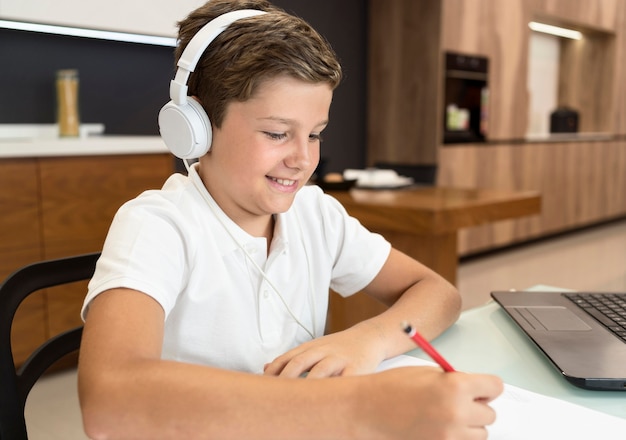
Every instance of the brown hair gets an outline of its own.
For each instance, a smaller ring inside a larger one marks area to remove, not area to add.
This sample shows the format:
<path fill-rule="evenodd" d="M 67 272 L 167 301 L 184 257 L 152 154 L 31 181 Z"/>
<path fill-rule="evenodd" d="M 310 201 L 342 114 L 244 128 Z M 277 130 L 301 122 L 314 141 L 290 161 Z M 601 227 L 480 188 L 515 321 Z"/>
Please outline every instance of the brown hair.
<path fill-rule="evenodd" d="M 337 57 L 327 41 L 302 19 L 291 15 L 263 0 L 212 0 L 190 13 L 188 17 L 179 22 L 179 43 L 174 54 L 177 61 L 191 38 L 206 24 L 214 18 L 229 11 L 243 9 L 258 9 L 269 13 L 235 21 L 212 42 L 201 57 L 195 70 L 189 77 L 189 94 L 199 98 L 212 123 L 217 127 L 221 126 L 227 104 L 233 100 L 245 101 L 251 98 L 262 82 L 280 75 L 287 75 L 311 83 L 327 82 L 333 90 L 341 81 L 341 68 Z"/>

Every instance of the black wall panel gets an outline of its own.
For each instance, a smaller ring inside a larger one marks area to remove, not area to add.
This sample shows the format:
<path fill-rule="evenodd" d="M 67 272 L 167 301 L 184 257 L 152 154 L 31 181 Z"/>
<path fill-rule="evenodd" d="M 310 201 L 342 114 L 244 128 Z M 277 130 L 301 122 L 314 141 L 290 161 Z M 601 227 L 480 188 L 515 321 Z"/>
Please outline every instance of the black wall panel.
<path fill-rule="evenodd" d="M 79 100 L 81 120 L 86 123 L 105 123 L 105 134 L 152 135 L 159 134 L 156 120 L 159 109 L 168 99 L 168 85 L 174 73 L 172 48 L 132 43 L 118 42 L 0 29 L 0 123 L 55 123 L 55 72 L 60 69 L 74 68 L 79 70 L 80 80 Z M 335 93 L 330 115 L 331 121 L 325 132 L 321 155 L 326 159 L 328 171 L 339 171 L 349 167 L 363 167 L 365 162 L 366 48 L 366 2 L 359 0 L 321 0 L 313 1 L 291 0 L 275 0 L 275 4 L 307 20 L 331 42 L 342 63 L 346 77 Z"/>

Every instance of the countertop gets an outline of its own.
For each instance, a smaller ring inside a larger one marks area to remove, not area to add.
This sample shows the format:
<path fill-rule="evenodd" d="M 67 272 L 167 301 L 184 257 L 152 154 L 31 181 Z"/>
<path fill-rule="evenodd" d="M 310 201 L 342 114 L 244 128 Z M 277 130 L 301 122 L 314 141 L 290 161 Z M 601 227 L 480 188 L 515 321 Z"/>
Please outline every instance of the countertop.
<path fill-rule="evenodd" d="M 154 154 L 165 153 L 169 151 L 162 140 L 160 136 L 146 136 L 101 135 L 73 138 L 27 138 L 5 139 L 0 140 L 0 158 L 49 157 L 111 155 L 138 154 Z"/>

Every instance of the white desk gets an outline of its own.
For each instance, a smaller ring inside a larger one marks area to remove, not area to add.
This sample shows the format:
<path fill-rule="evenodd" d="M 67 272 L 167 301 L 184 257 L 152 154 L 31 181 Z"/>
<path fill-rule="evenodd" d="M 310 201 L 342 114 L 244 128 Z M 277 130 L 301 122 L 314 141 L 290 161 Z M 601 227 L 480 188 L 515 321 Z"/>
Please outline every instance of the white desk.
<path fill-rule="evenodd" d="M 620 417 L 626 418 L 626 392 L 608 391 L 593 391 L 577 388 L 562 377 L 550 362 L 522 332 L 494 301 L 486 305 L 463 312 L 459 320 L 443 334 L 432 342 L 435 347 L 458 371 L 490 373 L 500 376 L 504 382 L 535 392 L 554 397 Z M 431 360 L 420 349 L 408 353 L 421 358 Z"/>

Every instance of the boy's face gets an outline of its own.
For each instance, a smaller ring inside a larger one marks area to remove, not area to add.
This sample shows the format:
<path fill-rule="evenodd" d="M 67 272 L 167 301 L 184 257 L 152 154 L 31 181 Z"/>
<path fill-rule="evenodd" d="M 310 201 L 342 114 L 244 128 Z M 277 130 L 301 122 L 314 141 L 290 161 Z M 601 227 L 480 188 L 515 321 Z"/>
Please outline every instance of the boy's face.
<path fill-rule="evenodd" d="M 332 95 L 331 87 L 325 83 L 311 84 L 290 77 L 282 76 L 265 82 L 260 85 L 254 97 L 244 102 L 233 102 L 228 105 L 221 128 L 214 130 L 211 152 L 201 159 L 201 174 L 204 182 L 213 197 L 229 217 L 245 229 L 246 223 L 259 218 L 286 211 L 291 205 L 298 190 L 309 180 L 319 161 L 320 147 L 320 134 L 327 124 Z"/>

